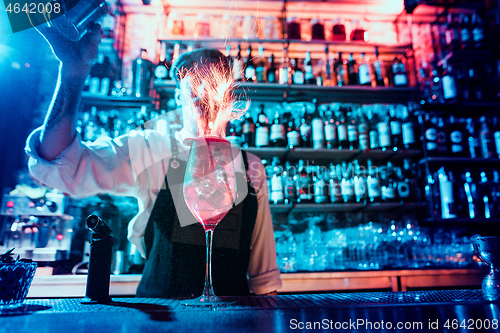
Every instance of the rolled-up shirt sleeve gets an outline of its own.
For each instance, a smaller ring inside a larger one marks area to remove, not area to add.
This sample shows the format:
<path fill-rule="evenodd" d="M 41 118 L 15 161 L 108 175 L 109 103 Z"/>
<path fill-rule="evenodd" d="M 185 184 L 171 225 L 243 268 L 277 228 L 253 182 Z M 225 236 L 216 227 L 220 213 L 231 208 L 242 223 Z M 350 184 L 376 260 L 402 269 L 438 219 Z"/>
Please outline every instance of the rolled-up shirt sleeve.
<path fill-rule="evenodd" d="M 40 143 L 40 134 L 43 128 L 38 128 L 29 135 L 25 150 L 29 157 L 28 165 L 30 172 L 34 178 L 45 185 L 62 191 L 75 198 L 84 197 L 102 193 L 125 196 L 135 196 L 137 191 L 128 153 L 128 146 L 126 140 L 102 138 L 92 142 L 82 142 L 78 134 L 74 141 L 55 159 L 51 161 L 45 160 L 38 155 L 38 147 Z"/>
<path fill-rule="evenodd" d="M 278 290 L 282 287 L 280 276 L 280 272 L 277 266 L 274 234 L 271 214 L 267 194 L 267 186 L 265 170 L 259 158 L 248 153 L 249 159 L 249 175 L 257 195 L 258 207 L 257 215 L 254 230 L 252 235 L 250 261 L 248 269 L 248 280 L 250 291 L 256 294 L 264 294 Z"/>

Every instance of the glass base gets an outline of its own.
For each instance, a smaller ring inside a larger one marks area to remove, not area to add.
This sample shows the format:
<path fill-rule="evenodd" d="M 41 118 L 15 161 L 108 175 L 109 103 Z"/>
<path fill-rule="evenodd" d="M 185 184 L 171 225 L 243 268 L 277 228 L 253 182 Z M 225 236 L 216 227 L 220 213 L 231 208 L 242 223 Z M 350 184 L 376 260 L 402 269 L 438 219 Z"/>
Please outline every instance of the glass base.
<path fill-rule="evenodd" d="M 198 307 L 210 307 L 214 308 L 226 306 L 235 303 L 235 301 L 232 301 L 226 300 L 214 295 L 212 296 L 203 296 L 203 295 L 197 298 L 180 301 L 181 305 L 187 306 Z"/>
<path fill-rule="evenodd" d="M 9 304 L 0 303 L 0 312 L 18 308 L 22 306 L 23 304 L 23 302 L 22 301 L 18 302 Z"/>

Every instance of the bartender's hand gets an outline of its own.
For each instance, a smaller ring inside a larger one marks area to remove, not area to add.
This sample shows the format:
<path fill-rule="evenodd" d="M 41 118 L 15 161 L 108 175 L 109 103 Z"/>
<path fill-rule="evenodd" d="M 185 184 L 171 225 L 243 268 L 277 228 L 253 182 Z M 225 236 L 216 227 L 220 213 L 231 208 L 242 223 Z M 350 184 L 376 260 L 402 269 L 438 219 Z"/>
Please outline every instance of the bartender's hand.
<path fill-rule="evenodd" d="M 60 70 L 63 77 L 74 78 L 86 78 L 91 68 L 95 61 L 102 34 L 102 30 L 99 24 L 94 24 L 88 32 L 84 35 L 80 41 L 74 42 L 68 40 L 62 36 L 53 28 L 50 28 L 45 24 L 35 27 L 49 43 L 55 56 L 61 61 L 61 66 Z"/>
<path fill-rule="evenodd" d="M 36 27 L 49 43 L 56 57 L 62 62 L 59 71 L 59 78 L 55 93 L 48 113 L 45 119 L 43 129 L 40 136 L 40 143 L 38 146 L 38 152 L 40 157 L 48 161 L 52 161 L 64 151 L 73 141 L 76 135 L 75 123 L 77 118 L 76 116 L 85 80 L 94 62 L 97 52 L 102 33 L 99 25 L 95 24 L 83 37 L 80 41 L 74 42 L 67 40 L 52 28 L 43 25 Z"/>

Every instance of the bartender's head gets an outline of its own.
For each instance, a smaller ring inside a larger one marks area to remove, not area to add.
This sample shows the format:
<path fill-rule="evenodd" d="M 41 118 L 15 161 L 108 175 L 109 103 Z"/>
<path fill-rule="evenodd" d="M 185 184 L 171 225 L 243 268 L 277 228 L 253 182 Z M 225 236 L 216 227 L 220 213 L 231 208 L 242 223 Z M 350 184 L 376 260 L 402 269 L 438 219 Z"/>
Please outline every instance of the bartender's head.
<path fill-rule="evenodd" d="M 227 92 L 230 91 L 229 86 L 232 82 L 232 74 L 230 65 L 226 56 L 216 49 L 197 49 L 180 55 L 173 64 L 170 70 L 170 75 L 176 83 L 175 95 L 175 99 L 177 106 L 182 107 L 184 128 L 193 132 L 193 134 L 197 134 L 195 124 L 199 123 L 199 118 L 209 113 L 213 110 L 213 106 L 224 100 L 224 104 L 230 101 L 230 94 L 224 93 L 220 96 L 215 93 L 225 89 L 218 89 L 218 82 L 222 86 L 228 86 Z"/>

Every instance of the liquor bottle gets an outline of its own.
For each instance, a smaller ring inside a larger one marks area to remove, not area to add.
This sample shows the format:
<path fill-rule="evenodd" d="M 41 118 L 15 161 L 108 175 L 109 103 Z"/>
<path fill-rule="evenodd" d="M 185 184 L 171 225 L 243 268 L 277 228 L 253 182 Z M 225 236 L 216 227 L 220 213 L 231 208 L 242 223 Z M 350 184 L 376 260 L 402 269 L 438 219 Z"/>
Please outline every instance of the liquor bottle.
<path fill-rule="evenodd" d="M 444 104 L 445 101 L 444 98 L 442 83 L 441 76 L 440 78 L 437 65 L 436 63 L 433 67 L 431 80 L 430 86 L 431 96 L 429 103 L 440 104 Z"/>
<path fill-rule="evenodd" d="M 358 132 L 359 144 L 358 146 L 359 150 L 366 150 L 370 149 L 370 142 L 369 133 L 370 131 L 369 122 L 367 118 L 363 112 L 362 111 L 359 118 L 358 127 Z"/>
<path fill-rule="evenodd" d="M 390 118 L 391 140 L 391 144 L 394 151 L 399 150 L 403 148 L 402 126 L 399 117 L 397 117 L 397 111 L 395 107 L 390 107 L 390 113 L 389 111 Z"/>
<path fill-rule="evenodd" d="M 463 50 L 468 50 L 473 49 L 474 45 L 472 34 L 471 18 L 466 14 L 461 14 L 460 17 L 460 32 L 461 46 Z"/>
<path fill-rule="evenodd" d="M 287 139 L 287 145 L 289 149 L 300 146 L 300 132 L 298 127 L 296 125 L 295 120 L 296 119 L 290 116 L 288 121 L 287 130 L 287 135 L 286 133 Z"/>
<path fill-rule="evenodd" d="M 469 153 L 471 158 L 477 158 L 481 157 L 479 138 L 477 134 L 476 127 L 472 119 L 470 117 L 468 120 L 467 118 L 467 123 L 466 127 L 468 134 L 468 139 L 467 137 Z"/>
<path fill-rule="evenodd" d="M 338 132 L 338 149 L 347 149 L 349 146 L 348 136 L 347 129 L 347 124 L 345 118 L 345 114 L 343 109 L 339 109 L 339 115 L 337 116 L 336 125 Z"/>
<path fill-rule="evenodd" d="M 272 161 L 273 173 L 271 180 L 271 202 L 274 204 L 280 204 L 284 202 L 284 196 L 282 176 L 282 167 L 279 166 L 280 162 L 277 156 L 275 156 Z"/>
<path fill-rule="evenodd" d="M 284 191 L 284 203 L 286 204 L 290 204 L 295 202 L 296 200 L 296 183 L 297 179 L 296 178 L 296 170 L 294 166 L 293 168 L 288 160 L 285 165 L 285 170 L 283 171 Z"/>
<path fill-rule="evenodd" d="M 480 212 L 479 211 L 479 203 L 480 201 L 478 188 L 472 177 L 471 173 L 467 167 L 462 177 L 464 191 L 466 198 L 467 205 L 466 209 L 466 213 L 469 218 L 473 219 L 478 217 Z"/>
<path fill-rule="evenodd" d="M 437 150 L 437 154 L 440 156 L 444 156 L 448 155 L 448 135 L 443 118 L 442 117 L 438 117 L 437 119 L 436 136 Z"/>
<path fill-rule="evenodd" d="M 494 158 L 496 149 L 495 150 L 495 145 L 491 131 L 486 121 L 485 115 L 480 118 L 481 126 L 479 134 L 479 142 L 481 149 L 481 158 Z"/>
<path fill-rule="evenodd" d="M 379 141 L 379 146 L 382 150 L 386 151 L 384 150 L 390 149 L 391 144 L 390 127 L 390 118 L 389 114 L 385 111 L 385 115 L 382 116 L 380 121 L 377 124 L 378 135 Z"/>
<path fill-rule="evenodd" d="M 231 45 L 228 43 L 226 46 L 225 55 L 231 68 L 233 68 L 233 57 L 231 55 Z"/>
<path fill-rule="evenodd" d="M 281 84 L 288 85 L 290 82 L 290 60 L 288 56 L 288 51 L 286 47 L 283 50 L 283 57 L 282 64 L 279 70 L 279 83 Z"/>
<path fill-rule="evenodd" d="M 477 14 L 475 13 L 472 17 L 472 34 L 474 46 L 475 49 L 483 49 L 485 46 L 485 37 L 483 21 L 481 17 Z"/>
<path fill-rule="evenodd" d="M 391 162 L 388 162 L 386 167 L 381 168 L 381 196 L 383 201 L 391 202 L 397 200 L 397 185 L 398 185 L 394 176 L 394 170 Z"/>
<path fill-rule="evenodd" d="M 443 66 L 442 77 L 443 97 L 446 103 L 455 103 L 457 98 L 457 91 L 454 77 L 452 71 L 453 70 L 451 65 L 446 65 L 446 62 Z"/>
<path fill-rule="evenodd" d="M 313 70 L 313 66 L 311 58 L 311 52 L 307 51 L 305 56 L 304 65 L 304 78 L 305 84 L 316 84 L 316 79 Z"/>
<path fill-rule="evenodd" d="M 416 169 L 412 165 L 412 159 L 404 159 L 402 171 L 403 175 L 404 183 L 408 184 L 409 190 L 409 196 L 405 199 L 411 201 L 415 201 L 419 198 L 420 190 L 417 175 Z"/>
<path fill-rule="evenodd" d="M 490 186 L 486 172 L 482 168 L 480 171 L 480 178 L 479 185 L 481 193 L 481 201 L 485 219 L 490 219 L 495 209 L 495 207 L 493 207 L 493 200 L 491 196 L 492 191 Z"/>
<path fill-rule="evenodd" d="M 357 160 L 353 160 L 354 166 L 354 176 L 353 181 L 355 198 L 356 202 L 362 202 L 367 199 L 368 194 L 367 187 L 367 182 L 365 173 L 364 168 L 362 170 Z"/>
<path fill-rule="evenodd" d="M 384 87 L 385 85 L 385 68 L 382 60 L 381 59 L 380 60 L 378 47 L 375 47 L 375 59 L 373 63 L 374 80 L 372 82 L 372 86 Z"/>
<path fill-rule="evenodd" d="M 409 179 L 404 177 L 402 168 L 400 167 L 395 167 L 394 170 L 396 180 L 397 184 L 397 196 L 402 200 L 409 200 L 411 193 Z"/>
<path fill-rule="evenodd" d="M 419 149 L 417 141 L 418 135 L 418 124 L 406 106 L 403 109 L 402 119 L 403 119 L 402 129 L 402 133 L 403 145 L 406 150 L 412 149 Z"/>
<path fill-rule="evenodd" d="M 296 57 L 295 59 L 292 59 L 292 67 L 293 65 L 292 74 L 292 83 L 295 84 L 300 85 L 304 84 L 304 73 L 299 63 L 299 61 Z"/>
<path fill-rule="evenodd" d="M 255 141 L 256 148 L 257 147 L 265 147 L 269 146 L 269 127 L 268 125 L 269 121 L 264 109 L 263 103 L 260 107 L 261 110 L 257 117 L 258 120 L 256 124 Z"/>
<path fill-rule="evenodd" d="M 347 128 L 349 145 L 349 149 L 351 150 L 358 149 L 359 145 L 358 128 L 356 120 L 352 111 L 353 110 L 349 110 L 347 113 Z"/>
<path fill-rule="evenodd" d="M 270 135 L 270 145 L 273 147 L 285 147 L 286 145 L 286 137 L 285 128 L 283 124 L 280 120 L 280 112 L 277 110 L 275 113 L 272 125 L 271 124 Z"/>
<path fill-rule="evenodd" d="M 479 75 L 480 72 L 476 68 L 470 67 L 468 73 L 469 71 L 469 80 L 471 95 L 471 99 L 472 101 L 481 102 L 484 100 L 484 90 L 483 86 L 484 82 L 483 83 Z"/>
<path fill-rule="evenodd" d="M 365 53 L 361 53 L 361 58 L 360 63 L 358 68 L 359 84 L 363 86 L 371 86 L 372 77 L 371 66 L 369 62 L 366 58 Z"/>
<path fill-rule="evenodd" d="M 377 114 L 374 112 L 373 108 L 369 108 L 368 111 L 369 133 L 369 137 L 370 149 L 378 149 L 380 148 L 379 143 L 379 137 L 377 125 L 379 121 L 378 118 Z"/>
<path fill-rule="evenodd" d="M 344 25 L 340 19 L 334 19 L 333 22 L 334 24 L 332 28 L 332 40 L 335 41 L 346 41 L 346 30 Z"/>
<path fill-rule="evenodd" d="M 169 79 L 169 75 L 170 64 L 167 63 L 167 58 L 166 56 L 167 52 L 167 48 L 166 43 L 161 43 L 161 48 L 159 61 L 154 70 L 154 74 L 157 80 L 167 80 Z"/>
<path fill-rule="evenodd" d="M 496 218 L 500 216 L 500 174 L 497 169 L 492 169 L 492 175 L 491 192 L 492 200 L 493 200 L 492 204 L 494 208 L 494 210 L 492 214 L 492 216 Z"/>
<path fill-rule="evenodd" d="M 311 131 L 312 133 L 311 120 L 311 114 L 308 112 L 306 107 L 304 105 L 303 109 L 303 113 L 302 116 L 300 120 L 300 127 L 299 125 L 300 136 L 301 146 L 304 147 L 308 148 L 312 147 L 312 138 Z"/>
<path fill-rule="evenodd" d="M 271 54 L 268 61 L 269 61 L 269 65 L 267 71 L 267 82 L 270 83 L 274 83 L 278 82 L 276 75 L 277 70 L 274 61 L 274 56 L 275 55 Z"/>
<path fill-rule="evenodd" d="M 312 145 L 314 149 L 319 149 L 324 148 L 325 139 L 324 132 L 324 123 L 319 111 L 319 106 L 318 101 L 314 98 L 313 102 L 315 105 L 315 110 L 312 116 Z"/>
<path fill-rule="evenodd" d="M 494 134 L 493 133 L 495 143 L 496 153 L 497 157 L 500 158 L 500 119 L 496 117 L 495 117 Z"/>
<path fill-rule="evenodd" d="M 91 108 L 90 114 L 89 112 L 85 112 L 83 116 L 83 123 L 82 132 L 83 140 L 86 141 L 94 141 L 97 137 L 97 132 L 99 128 L 99 126 L 97 116 L 97 107 L 93 106 Z"/>
<path fill-rule="evenodd" d="M 262 83 L 266 81 L 265 65 L 264 50 L 262 45 L 259 45 L 258 54 L 258 58 L 254 63 L 256 67 L 256 80 L 258 83 Z"/>
<path fill-rule="evenodd" d="M 448 13 L 447 17 L 447 21 L 446 40 L 449 52 L 454 52 L 459 51 L 461 47 L 460 42 L 460 34 L 459 25 L 457 24 L 456 15 L 452 13 Z"/>
<path fill-rule="evenodd" d="M 347 84 L 346 71 L 344 62 L 342 58 L 342 54 L 340 51 L 338 57 L 334 65 L 335 75 L 337 83 L 338 86 L 341 87 Z"/>
<path fill-rule="evenodd" d="M 247 60 L 246 62 L 244 71 L 245 75 L 245 80 L 248 82 L 256 82 L 256 68 L 252 54 L 252 51 L 251 44 L 249 44 L 248 49 L 248 53 Z"/>
<path fill-rule="evenodd" d="M 297 191 L 297 203 L 313 203 L 313 187 L 312 176 L 310 170 L 310 165 L 305 165 L 303 160 L 299 160 L 299 163 L 297 171 L 298 172 Z"/>
<path fill-rule="evenodd" d="M 323 79 L 323 86 L 335 86 L 336 84 L 334 78 L 332 67 L 334 63 L 334 61 L 333 54 L 329 52 L 328 46 L 325 46 L 324 61 L 324 67 L 322 71 L 324 76 Z"/>
<path fill-rule="evenodd" d="M 392 65 L 393 83 L 395 87 L 406 87 L 408 84 L 405 66 L 400 57 L 396 57 L 394 60 Z"/>
<path fill-rule="evenodd" d="M 357 85 L 358 83 L 358 76 L 356 68 L 356 62 L 353 57 L 353 53 L 350 53 L 349 58 L 347 65 L 348 80 L 348 84 L 351 85 Z"/>
<path fill-rule="evenodd" d="M 235 123 L 233 118 L 232 120 L 228 121 L 226 127 L 226 139 L 232 144 L 237 146 L 241 146 L 241 136 L 238 136 L 238 135 Z"/>
<path fill-rule="evenodd" d="M 315 166 L 313 167 L 314 171 L 313 179 L 314 189 L 314 202 L 319 204 L 327 202 L 328 196 L 328 187 L 326 181 L 326 167 Z"/>
<path fill-rule="evenodd" d="M 449 125 L 448 123 L 449 133 L 449 141 L 448 139 L 449 145 L 448 150 L 452 156 L 467 156 L 466 141 L 466 130 L 464 124 L 456 121 L 455 117 L 452 114 L 449 119 Z"/>
<path fill-rule="evenodd" d="M 381 199 L 381 195 L 380 182 L 378 168 L 372 165 L 372 162 L 369 158 L 367 161 L 368 176 L 367 177 L 367 192 L 370 202 L 379 202 Z"/>
<path fill-rule="evenodd" d="M 426 202 L 430 210 L 430 217 L 435 219 L 441 217 L 441 213 L 440 202 L 441 202 L 440 195 L 440 189 L 438 180 L 438 176 L 437 172 L 428 174 L 424 190 Z"/>
<path fill-rule="evenodd" d="M 243 60 L 241 54 L 241 47 L 239 44 L 237 47 L 237 54 L 233 61 L 233 79 L 236 81 L 242 81 L 243 77 Z"/>
<path fill-rule="evenodd" d="M 242 126 L 242 144 L 243 148 L 255 147 L 255 125 L 250 113 L 250 111 L 247 111 L 245 115 L 245 119 Z"/>
<path fill-rule="evenodd" d="M 446 167 L 442 167 L 438 170 L 439 184 L 440 193 L 441 201 L 441 218 L 446 219 L 457 218 L 456 207 L 454 199 L 454 195 L 451 173 L 444 168 Z"/>
<path fill-rule="evenodd" d="M 341 170 L 342 174 L 341 185 L 341 192 L 344 203 L 350 202 L 354 202 L 355 200 L 354 190 L 353 177 L 352 175 L 353 171 L 353 167 L 351 162 L 350 161 L 348 165 L 346 162 L 342 162 Z"/>
<path fill-rule="evenodd" d="M 430 156 L 437 155 L 437 131 L 436 126 L 433 120 L 436 118 L 431 118 L 431 114 L 427 113 L 424 116 L 424 145 L 428 155 Z"/>
<path fill-rule="evenodd" d="M 340 165 L 335 166 L 333 163 L 330 163 L 329 183 L 330 195 L 330 201 L 333 203 L 338 203 L 343 202 L 343 200 L 341 188 L 341 180 Z"/>
<path fill-rule="evenodd" d="M 325 113 L 324 127 L 324 131 L 326 144 L 326 148 L 329 149 L 337 149 L 338 147 L 337 127 L 333 116 L 333 112 L 331 111 L 330 106 L 327 106 L 327 109 Z"/>

